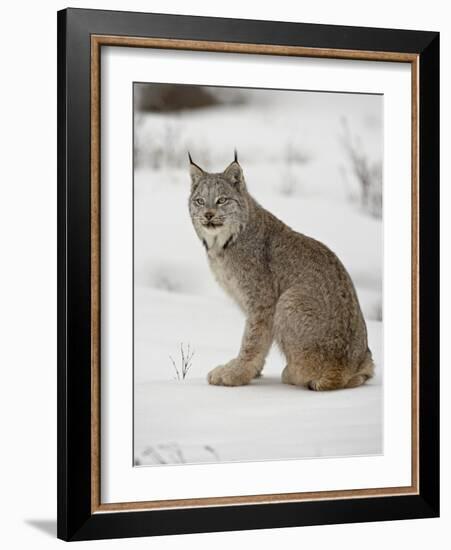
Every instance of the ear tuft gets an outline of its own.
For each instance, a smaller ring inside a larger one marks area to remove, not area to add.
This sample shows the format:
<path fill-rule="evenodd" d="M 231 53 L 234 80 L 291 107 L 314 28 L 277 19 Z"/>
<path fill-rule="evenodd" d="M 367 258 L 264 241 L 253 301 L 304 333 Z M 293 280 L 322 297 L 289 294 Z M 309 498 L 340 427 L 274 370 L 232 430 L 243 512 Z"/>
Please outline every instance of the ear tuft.
<path fill-rule="evenodd" d="M 192 188 L 194 188 L 197 184 L 200 178 L 204 175 L 204 171 L 196 164 L 193 161 L 189 151 L 188 152 L 188 156 L 190 164 L 190 174 L 192 182 Z"/>
<path fill-rule="evenodd" d="M 223 174 L 229 181 L 235 185 L 240 188 L 245 188 L 244 175 L 242 169 L 239 163 L 238 164 L 236 149 L 235 151 L 235 158 L 233 162 L 224 170 Z"/>

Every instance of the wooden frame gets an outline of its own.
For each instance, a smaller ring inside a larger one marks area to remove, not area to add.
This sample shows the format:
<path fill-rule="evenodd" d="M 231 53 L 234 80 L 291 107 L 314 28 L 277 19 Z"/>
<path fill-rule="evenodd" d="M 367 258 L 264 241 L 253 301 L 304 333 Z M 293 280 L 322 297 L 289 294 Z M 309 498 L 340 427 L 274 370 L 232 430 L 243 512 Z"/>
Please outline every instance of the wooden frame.
<path fill-rule="evenodd" d="M 438 512 L 438 75 L 438 33 L 336 27 L 326 26 L 68 9 L 58 13 L 59 127 L 58 143 L 59 211 L 59 289 L 58 452 L 58 536 L 66 540 L 269 527 L 436 516 Z M 100 48 L 105 45 L 281 55 L 406 62 L 412 65 L 412 330 L 412 482 L 410 487 L 390 487 L 378 489 L 222 497 L 217 498 L 106 504 L 100 503 L 100 385 L 100 123 Z"/>

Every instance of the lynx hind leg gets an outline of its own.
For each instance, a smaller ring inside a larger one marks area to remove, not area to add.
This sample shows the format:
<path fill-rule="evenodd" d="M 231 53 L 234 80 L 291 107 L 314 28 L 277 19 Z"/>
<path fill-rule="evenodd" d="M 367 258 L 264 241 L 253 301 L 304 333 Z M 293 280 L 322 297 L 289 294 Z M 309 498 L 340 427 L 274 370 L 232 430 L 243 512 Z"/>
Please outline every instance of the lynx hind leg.
<path fill-rule="evenodd" d="M 329 363 L 317 377 L 315 377 L 308 382 L 307 386 L 310 390 L 317 391 L 328 391 L 346 388 L 349 379 L 349 375 L 344 368 L 339 365 L 330 365 Z"/>
<path fill-rule="evenodd" d="M 321 356 L 313 354 L 309 354 L 289 363 L 285 368 L 282 374 L 282 382 L 293 385 L 304 386 L 314 391 L 327 391 L 348 388 L 354 388 L 364 384 L 367 380 L 373 376 L 374 366 L 370 353 L 368 352 L 360 367 L 357 369 L 344 366 L 340 360 L 326 360 Z"/>
<path fill-rule="evenodd" d="M 347 383 L 346 388 L 352 388 L 357 387 L 363 384 L 368 380 L 373 377 L 374 373 L 374 363 L 370 351 L 368 350 L 364 359 L 357 372 L 349 379 Z"/>
<path fill-rule="evenodd" d="M 303 361 L 289 361 L 289 362 L 284 369 L 281 377 L 282 383 L 287 384 L 298 386 L 303 386 L 308 387 L 309 381 L 316 375 L 306 370 L 307 364 Z"/>
<path fill-rule="evenodd" d="M 333 365 L 330 361 L 326 362 L 322 357 L 310 354 L 307 356 L 300 356 L 293 360 L 289 361 L 282 374 L 282 382 L 288 384 L 299 386 L 303 386 L 316 391 L 339 389 L 345 387 L 346 381 L 349 377 L 344 374 L 343 369 L 340 365 Z"/>
<path fill-rule="evenodd" d="M 340 363 L 325 366 L 320 374 L 317 378 L 313 378 L 308 384 L 309 389 L 316 391 L 323 391 L 348 388 L 354 388 L 362 385 L 373 376 L 374 370 L 374 364 L 370 352 L 368 351 L 358 369 L 348 367 L 338 364 Z"/>

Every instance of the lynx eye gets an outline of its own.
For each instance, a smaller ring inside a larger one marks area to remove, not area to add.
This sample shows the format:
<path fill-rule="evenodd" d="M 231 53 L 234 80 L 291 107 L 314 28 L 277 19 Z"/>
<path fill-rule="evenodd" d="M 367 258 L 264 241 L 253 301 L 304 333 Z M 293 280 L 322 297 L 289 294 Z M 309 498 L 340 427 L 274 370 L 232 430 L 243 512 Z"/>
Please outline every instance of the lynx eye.
<path fill-rule="evenodd" d="M 195 202 L 198 206 L 202 206 L 205 205 L 205 200 L 202 198 L 197 198 L 196 200 L 195 198 Z"/>
<path fill-rule="evenodd" d="M 222 205 L 226 203 L 229 200 L 225 197 L 222 197 L 218 198 L 216 202 L 218 205 Z"/>

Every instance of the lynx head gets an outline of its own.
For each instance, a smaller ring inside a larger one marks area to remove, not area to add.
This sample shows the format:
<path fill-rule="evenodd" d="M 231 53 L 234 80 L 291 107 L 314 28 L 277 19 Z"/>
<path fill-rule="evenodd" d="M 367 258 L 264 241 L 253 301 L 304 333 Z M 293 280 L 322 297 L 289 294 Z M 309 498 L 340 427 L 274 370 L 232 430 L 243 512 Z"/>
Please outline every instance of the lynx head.
<path fill-rule="evenodd" d="M 192 161 L 191 155 L 189 154 L 191 182 L 191 192 L 189 202 L 189 209 L 192 221 L 198 235 L 202 239 L 206 236 L 221 235 L 225 236 L 238 233 L 245 226 L 248 216 L 248 202 L 245 182 L 242 169 L 238 161 L 235 150 L 235 159 L 222 173 L 210 173 L 205 171 Z"/>

